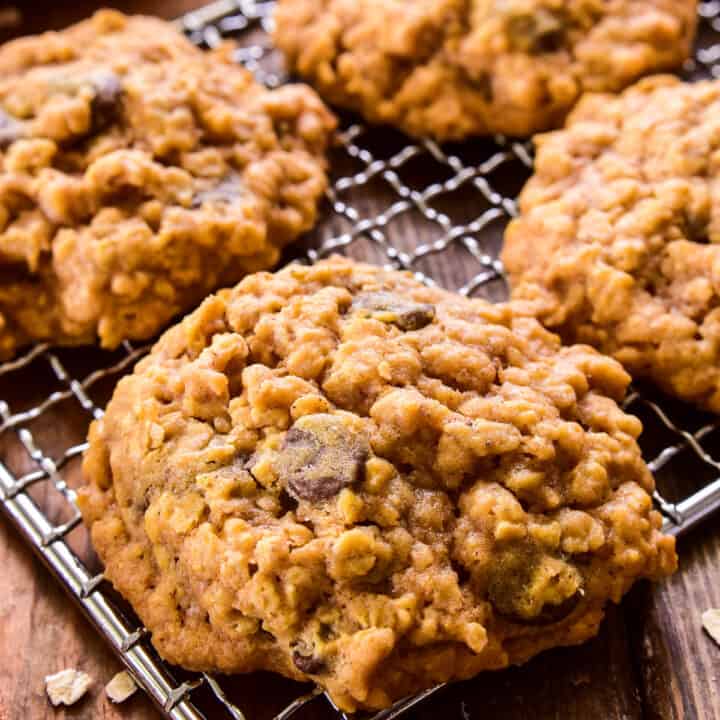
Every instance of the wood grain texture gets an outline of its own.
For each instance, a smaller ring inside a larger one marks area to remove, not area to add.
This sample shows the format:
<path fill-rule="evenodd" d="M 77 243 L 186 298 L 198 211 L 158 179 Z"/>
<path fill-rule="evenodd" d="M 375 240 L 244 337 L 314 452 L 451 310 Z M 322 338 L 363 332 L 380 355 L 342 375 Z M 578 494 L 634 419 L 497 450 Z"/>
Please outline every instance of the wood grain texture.
<path fill-rule="evenodd" d="M 100 7 L 113 7 L 128 13 L 146 13 L 172 19 L 206 3 L 200 0 L 109 0 L 100 3 L 95 0 L 71 0 L 64 2 L 53 0 L 18 0 L 14 2 L 0 2 L 0 11 L 4 8 L 15 8 L 19 13 L 20 24 L 9 27 L 0 27 L 0 42 L 16 36 L 40 32 L 52 29 L 60 29 L 72 23 L 83 19 Z"/>
<path fill-rule="evenodd" d="M 121 706 L 115 706 L 105 697 L 104 686 L 122 666 L 105 644 L 68 600 L 64 593 L 45 569 L 30 553 L 13 531 L 0 520 L 0 566 L 2 570 L 0 587 L 0 720 L 41 720 L 45 719 L 140 720 L 160 717 L 151 707 L 146 697 L 139 693 Z M 74 707 L 66 709 L 53 709 L 47 700 L 44 690 L 44 676 L 68 667 L 82 669 L 95 679 L 87 696 Z"/>
<path fill-rule="evenodd" d="M 720 720 L 720 650 L 701 629 L 700 615 L 708 606 L 720 606 L 720 530 L 716 521 L 681 542 L 681 572 L 662 586 L 638 585 L 619 608 L 611 607 L 599 637 L 582 647 L 551 650 L 520 668 L 486 675 L 444 690 L 411 716 L 416 720 L 664 720 Z M 156 720 L 160 717 L 142 693 L 120 706 L 112 706 L 104 696 L 103 686 L 121 666 L 104 643 L 8 525 L 0 519 L 0 720 L 42 720 L 46 718 Z M 89 415 L 70 397 L 27 425 L 44 452 L 52 456 L 84 438 Z M 266 675 L 230 679 L 224 686 L 252 720 L 268 718 L 304 688 Z M 438 238 L 437 229 L 414 213 L 401 213 L 374 242 L 361 238 L 348 250 L 353 256 L 385 263 L 382 240 L 406 251 Z M 97 4 L 88 0 L 60 3 L 45 0 L 19 2 L 24 21 L 11 32 L 18 34 L 60 27 L 88 15 Z M 52 390 L 63 389 L 42 358 L 10 380 L 0 380 L 0 397 L 8 399 L 14 412 L 35 405 Z M 83 669 L 96 679 L 94 686 L 82 702 L 68 710 L 50 708 L 43 692 L 43 676 L 68 666 Z M 478 270 L 475 259 L 459 244 L 448 251 L 422 260 L 417 267 L 446 287 L 459 288 Z M 385 210 L 398 198 L 380 177 L 345 198 L 367 218 Z M 197 0 L 131 0 L 111 3 L 127 12 L 144 11 L 171 18 L 203 3 Z M 439 198 L 437 206 L 457 224 L 476 216 L 484 209 L 477 193 L 470 188 L 455 194 L 451 203 Z M 63 350 L 58 355 L 76 378 L 83 378 L 96 364 L 111 364 L 109 357 L 95 350 Z M 0 458 L 18 476 L 35 466 L 12 432 L 0 436 Z M 34 497 L 57 522 L 65 518 L 65 505 L 50 483 L 40 483 L 31 490 Z M 669 474 L 664 490 L 678 497 L 694 488 L 698 474 L 690 469 Z M 304 241 L 308 245 L 349 230 L 349 223 L 326 212 L 327 221 Z M 401 169 L 402 180 L 415 189 L 425 186 L 433 172 L 423 163 Z M 73 549 L 88 563 L 95 562 L 85 532 L 80 528 L 69 537 Z M 493 180 L 506 193 L 517 191 L 525 178 L 519 173 L 499 173 Z M 462 147 L 467 162 L 481 162 L 491 151 L 486 143 L 478 142 Z M 348 175 L 363 169 L 339 154 L 335 158 L 334 175 Z M 113 388 L 111 379 L 92 388 L 92 400 L 102 407 Z M 333 718 L 320 699 L 300 717 L 317 720 Z M 73 460 L 62 470 L 63 478 L 72 486 L 81 482 L 78 460 Z M 497 250 L 503 225 L 492 225 L 484 235 L 488 250 Z M 387 157 L 398 138 L 390 132 L 377 150 L 378 157 Z M 660 436 L 645 439 L 648 453 L 668 439 Z M 496 285 L 488 294 L 497 299 L 502 288 Z"/>

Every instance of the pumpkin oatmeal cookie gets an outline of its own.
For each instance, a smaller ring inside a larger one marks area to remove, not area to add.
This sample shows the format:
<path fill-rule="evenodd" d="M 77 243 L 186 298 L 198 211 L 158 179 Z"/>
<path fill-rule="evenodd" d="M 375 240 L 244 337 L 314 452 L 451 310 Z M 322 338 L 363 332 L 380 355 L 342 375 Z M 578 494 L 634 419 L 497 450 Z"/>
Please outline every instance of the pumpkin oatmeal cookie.
<path fill-rule="evenodd" d="M 188 668 L 232 673 L 265 669 L 322 685 L 342 709 L 375 708 L 433 684 L 524 661 L 545 648 L 582 642 L 596 633 L 607 601 L 618 601 L 638 577 L 661 578 L 675 569 L 674 540 L 661 534 L 661 518 L 651 505 L 653 482 L 636 445 L 641 423 L 618 407 L 629 379 L 619 364 L 586 346 L 565 347 L 533 318 L 517 316 L 510 305 L 494 305 L 421 285 L 409 275 L 335 258 L 311 267 L 291 266 L 275 274 L 257 273 L 215 296 L 165 334 L 132 375 L 121 380 L 103 419 L 93 424 L 83 470 L 90 484 L 81 492 L 80 505 L 109 579 L 137 610 L 162 656 Z"/>
<path fill-rule="evenodd" d="M 147 17 L 129 17 L 103 10 L 90 19 L 64 31 L 16 40 L 0 47 L 0 358 L 10 357 L 18 347 L 37 340 L 74 344 L 99 341 L 108 348 L 126 339 L 151 337 L 179 312 L 195 306 L 210 290 L 239 280 L 246 273 L 273 266 L 282 248 L 314 223 L 317 201 L 325 188 L 324 151 L 335 122 L 314 92 L 305 86 L 288 86 L 269 92 L 233 61 L 231 45 L 203 54 L 167 23 Z"/>
<path fill-rule="evenodd" d="M 682 83 L 671 77 L 647 78 L 617 98 L 595 94 L 584 99 L 570 117 L 566 129 L 537 138 L 536 171 L 520 197 L 521 216 L 508 227 L 503 258 L 510 274 L 514 298 L 567 341 L 589 343 L 618 359 L 632 375 L 652 380 L 666 392 L 715 412 L 720 412 L 720 201 L 717 179 L 720 168 L 720 82 Z"/>
<path fill-rule="evenodd" d="M 442 140 L 497 133 L 527 135 L 559 126 L 581 93 L 589 91 L 619 91 L 643 75 L 680 66 L 689 55 L 696 24 L 696 0 L 279 0 L 275 15 L 277 45 L 284 51 L 289 68 L 312 82 L 330 103 L 361 112 L 370 122 L 393 124 L 414 135 L 430 135 Z"/>

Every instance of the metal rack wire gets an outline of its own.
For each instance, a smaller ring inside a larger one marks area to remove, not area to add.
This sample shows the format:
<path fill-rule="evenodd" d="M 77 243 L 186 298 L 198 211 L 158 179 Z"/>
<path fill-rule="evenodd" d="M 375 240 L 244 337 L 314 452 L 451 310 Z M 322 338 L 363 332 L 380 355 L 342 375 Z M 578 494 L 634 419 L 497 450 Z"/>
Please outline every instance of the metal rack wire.
<path fill-rule="evenodd" d="M 229 697 L 228 682 L 208 675 L 184 673 L 162 663 L 148 642 L 148 633 L 103 579 L 72 548 L 74 534 L 83 532 L 72 486 L 88 423 L 98 416 L 115 380 L 148 350 L 126 342 L 118 352 L 57 350 L 41 344 L 0 369 L 0 508 L 119 656 L 167 719 L 257 720 Z M 427 141 L 411 142 L 393 132 L 372 130 L 349 119 L 340 131 L 333 161 L 334 174 L 324 218 L 297 258 L 310 262 L 338 250 L 413 271 L 424 281 L 433 284 L 432 255 L 455 253 L 466 273 L 456 287 L 461 293 L 498 299 L 505 293 L 504 272 L 497 255 L 503 226 L 516 212 L 514 196 L 532 167 L 531 146 L 501 137 L 456 149 Z M 712 416 L 700 414 L 643 388 L 630 391 L 624 406 L 642 417 L 645 427 L 643 451 L 660 489 L 654 497 L 669 533 L 683 534 L 720 508 L 720 423 Z M 197 45 L 213 46 L 229 35 L 243 40 L 236 57 L 270 86 L 284 81 L 266 32 L 271 22 L 272 0 L 220 0 L 181 18 L 177 23 Z M 700 2 L 701 27 L 699 49 L 686 68 L 687 77 L 720 77 L 720 0 Z M 310 703 L 325 702 L 332 717 L 347 718 L 316 688 L 292 700 L 283 708 L 271 711 L 275 720 L 299 716 Z M 437 687 L 373 716 L 375 720 L 395 720 L 435 693 Z M 56 424 L 69 429 L 63 436 L 70 439 L 60 454 L 48 451 Z M 686 497 L 675 479 L 678 467 L 697 480 L 695 492 Z M 64 510 L 58 517 L 47 514 L 47 492 L 60 493 Z M 410 219 L 424 227 L 417 241 L 409 240 L 401 227 Z M 367 212 L 367 197 L 373 198 L 373 212 Z"/>

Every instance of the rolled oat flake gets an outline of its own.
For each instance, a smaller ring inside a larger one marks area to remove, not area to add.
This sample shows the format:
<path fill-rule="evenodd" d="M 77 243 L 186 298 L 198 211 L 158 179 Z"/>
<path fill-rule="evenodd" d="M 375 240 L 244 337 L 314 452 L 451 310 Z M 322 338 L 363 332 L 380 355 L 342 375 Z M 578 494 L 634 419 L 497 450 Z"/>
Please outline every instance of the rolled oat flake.
<path fill-rule="evenodd" d="M 121 671 L 113 676 L 105 687 L 105 691 L 110 701 L 116 704 L 122 703 L 134 694 L 137 689 L 137 686 L 131 675 L 126 671 Z"/>
<path fill-rule="evenodd" d="M 720 644 L 720 608 L 710 608 L 703 613 L 702 618 L 703 627 L 706 631 L 719 646 Z"/>
<path fill-rule="evenodd" d="M 45 689 L 49 699 L 53 706 L 57 706 L 61 704 L 68 706 L 72 705 L 79 701 L 86 693 L 89 688 L 92 684 L 92 679 L 88 674 L 73 668 L 67 668 L 56 673 L 45 677 Z"/>

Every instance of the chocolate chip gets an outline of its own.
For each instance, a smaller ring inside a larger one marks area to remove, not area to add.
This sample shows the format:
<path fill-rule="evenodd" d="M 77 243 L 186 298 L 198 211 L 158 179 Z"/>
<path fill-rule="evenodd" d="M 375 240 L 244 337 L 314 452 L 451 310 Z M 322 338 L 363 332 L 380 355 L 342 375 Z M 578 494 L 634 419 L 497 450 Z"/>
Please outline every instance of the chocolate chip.
<path fill-rule="evenodd" d="M 0 108 L 0 148 L 4 149 L 17 140 L 24 136 L 24 124 Z"/>
<path fill-rule="evenodd" d="M 278 500 L 280 515 L 281 517 L 291 512 L 295 512 L 297 510 L 298 504 L 297 500 L 289 495 L 287 491 L 283 489 L 278 496 Z"/>
<path fill-rule="evenodd" d="M 121 110 L 122 105 L 123 87 L 121 79 L 118 75 L 110 71 L 102 71 L 93 75 L 91 79 L 94 95 L 91 105 L 93 129 L 98 130 L 105 128 L 117 120 Z"/>
<path fill-rule="evenodd" d="M 508 31 L 513 49 L 523 52 L 534 53 L 546 53 L 555 52 L 562 48 L 565 41 L 565 24 L 558 14 L 545 8 L 541 8 L 533 13 L 518 14 L 510 18 L 508 22 Z"/>
<path fill-rule="evenodd" d="M 432 304 L 414 302 L 392 293 L 382 292 L 361 293 L 353 301 L 353 309 L 367 316 L 396 326 L 405 331 L 411 331 L 420 329 L 431 323 L 435 316 L 435 308 Z"/>
<path fill-rule="evenodd" d="M 491 74 L 486 71 L 472 72 L 468 69 L 464 67 L 459 67 L 458 69 L 463 79 L 470 87 L 478 92 L 485 102 L 489 104 L 493 102 L 494 96 L 492 77 Z"/>
<path fill-rule="evenodd" d="M 541 570 L 540 554 L 523 548 L 514 548 L 498 554 L 488 587 L 488 598 L 498 614 L 517 624 L 542 626 L 559 622 L 571 614 L 582 599 L 583 593 L 581 577 L 573 566 L 563 563 L 562 570 L 575 585 L 574 593 L 557 603 L 545 603 L 539 610 L 533 613 L 531 609 L 534 604 L 532 594 L 537 591 L 536 581 Z"/>
<path fill-rule="evenodd" d="M 213 203 L 228 204 L 236 200 L 243 193 L 243 184 L 239 175 L 233 173 L 228 175 L 221 181 L 217 184 L 207 189 L 197 192 L 194 196 L 192 202 L 192 207 L 197 208 L 201 206 L 205 203 Z"/>
<path fill-rule="evenodd" d="M 325 668 L 325 664 L 323 660 L 312 655 L 304 655 L 295 649 L 292 656 L 295 666 L 302 672 L 308 675 L 318 674 Z"/>
<path fill-rule="evenodd" d="M 283 444 L 274 462 L 275 471 L 291 496 L 299 500 L 314 502 L 326 500 L 338 494 L 342 489 L 358 482 L 369 450 L 366 438 L 349 427 L 340 417 L 328 414 L 316 414 L 302 417 L 286 434 Z"/>
<path fill-rule="evenodd" d="M 582 598 L 582 592 L 579 588 L 575 593 L 557 605 L 549 604 L 545 604 L 538 615 L 531 619 L 524 620 L 524 624 L 531 625 L 549 625 L 560 621 L 566 618 L 573 612 L 580 602 Z"/>

